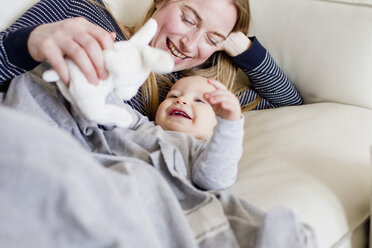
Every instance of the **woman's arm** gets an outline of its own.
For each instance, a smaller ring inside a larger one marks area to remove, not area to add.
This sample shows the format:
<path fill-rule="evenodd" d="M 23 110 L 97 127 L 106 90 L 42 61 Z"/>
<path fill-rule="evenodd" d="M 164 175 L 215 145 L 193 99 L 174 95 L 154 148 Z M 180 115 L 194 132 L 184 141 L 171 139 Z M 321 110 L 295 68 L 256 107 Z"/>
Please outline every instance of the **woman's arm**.
<path fill-rule="evenodd" d="M 77 0 L 42 0 L 36 4 L 27 11 L 14 23 L 7 29 L 0 33 L 0 83 L 12 78 L 33 68 L 42 61 L 48 60 L 57 70 L 62 78 L 67 81 L 68 75 L 64 66 L 63 56 L 67 55 L 79 64 L 83 71 L 87 73 L 91 77 L 93 82 L 97 81 L 97 75 L 91 71 L 98 71 L 99 76 L 104 76 L 105 72 L 103 64 L 103 60 L 99 52 L 104 48 L 111 47 L 113 42 L 112 37 L 107 31 L 115 31 L 120 33 L 119 29 L 112 18 L 108 14 L 99 7 L 87 1 Z M 101 27 L 91 24 L 93 23 L 100 25 Z M 81 16 L 85 18 L 73 18 Z"/>
<path fill-rule="evenodd" d="M 292 83 L 266 50 L 259 42 L 256 37 L 248 38 L 241 33 L 237 36 L 235 32 L 234 35 L 226 40 L 225 51 L 231 56 L 234 63 L 245 72 L 249 79 L 252 89 L 241 92 L 238 95 L 240 102 L 243 107 L 253 101 L 259 96 L 261 96 L 261 100 L 255 109 L 262 109 L 293 105 L 298 105 L 303 103 L 301 96 Z"/>

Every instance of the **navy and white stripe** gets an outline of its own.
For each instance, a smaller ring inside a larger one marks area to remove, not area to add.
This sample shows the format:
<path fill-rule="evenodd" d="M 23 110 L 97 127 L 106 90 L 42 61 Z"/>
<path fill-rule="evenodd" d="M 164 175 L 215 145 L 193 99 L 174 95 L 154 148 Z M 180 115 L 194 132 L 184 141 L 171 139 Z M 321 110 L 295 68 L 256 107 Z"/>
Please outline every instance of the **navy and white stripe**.
<path fill-rule="evenodd" d="M 252 46 L 248 51 L 233 58 L 233 62 L 242 69 L 249 79 L 252 89 L 241 92 L 237 94 L 240 101 L 241 106 L 245 106 L 256 99 L 261 95 L 261 99 L 259 103 L 254 109 L 276 108 L 277 107 L 295 105 L 299 105 L 304 102 L 292 83 L 266 50 L 262 46 L 254 36 L 252 39 Z"/>
<path fill-rule="evenodd" d="M 251 71 L 243 68 L 243 72 L 245 72 L 249 78 L 251 83 L 254 90 L 249 90 L 242 93 L 239 97 L 242 106 L 246 105 L 258 96 L 255 92 L 260 92 L 260 95 L 262 98 L 258 105 L 255 109 L 273 108 L 283 106 L 298 105 L 303 103 L 301 96 L 298 93 L 294 86 L 289 80 L 282 70 L 277 66 L 275 62 L 270 55 L 266 52 L 266 56 L 263 62 L 258 67 Z"/>
<path fill-rule="evenodd" d="M 81 0 L 42 0 L 31 8 L 6 30 L 0 33 L 0 84 L 35 67 L 38 63 L 31 58 L 27 50 L 27 42 L 29 35 L 34 28 L 42 24 L 80 16 L 98 25 L 108 31 L 117 33 L 117 41 L 124 39 L 124 36 L 110 15 L 99 7 L 87 1 Z M 268 53 L 259 43 L 256 38 L 252 38 L 253 44 L 251 48 L 246 52 L 232 59 L 247 75 L 252 85 L 252 89 L 239 94 L 238 95 L 243 106 L 254 100 L 260 95 L 262 99 L 256 109 L 270 108 L 282 106 L 301 104 L 302 100 L 298 93 L 292 84 Z M 135 97 L 127 102 L 133 108 L 142 113 L 145 113 L 142 101 L 142 95 L 140 91 Z M 167 92 L 160 92 L 159 96 L 165 96 Z M 167 89 L 170 87 L 158 87 L 162 89 Z M 102 4 L 101 0 L 96 1 Z"/>

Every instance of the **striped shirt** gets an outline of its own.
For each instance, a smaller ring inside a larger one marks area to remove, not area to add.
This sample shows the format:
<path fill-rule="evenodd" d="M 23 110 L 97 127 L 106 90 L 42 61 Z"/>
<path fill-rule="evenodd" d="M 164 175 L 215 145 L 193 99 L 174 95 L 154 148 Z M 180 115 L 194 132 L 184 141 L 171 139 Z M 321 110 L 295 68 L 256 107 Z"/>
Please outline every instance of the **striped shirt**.
<path fill-rule="evenodd" d="M 125 38 L 119 27 L 108 12 L 96 5 L 84 0 L 41 0 L 27 11 L 7 29 L 0 33 L 0 83 L 8 81 L 14 77 L 34 68 L 39 62 L 34 61 L 31 57 L 27 49 L 27 42 L 29 35 L 34 28 L 41 24 L 59 21 L 69 18 L 79 17 L 83 17 L 108 31 L 117 33 L 116 41 L 124 40 Z M 233 62 L 247 75 L 251 84 L 250 89 L 241 92 L 237 95 L 240 100 L 241 106 L 245 106 L 261 95 L 261 100 L 255 109 L 273 108 L 277 107 L 302 104 L 302 99 L 292 83 L 275 62 L 270 55 L 255 37 L 251 37 L 252 45 L 246 52 L 232 58 Z M 144 114 L 144 106 L 142 102 L 142 96 L 139 90 L 137 95 L 127 102 L 131 107 Z M 162 99 L 168 92 L 159 92 Z M 165 91 L 169 90 L 169 87 L 158 87 Z M 96 1 L 102 4 L 100 0 Z"/>

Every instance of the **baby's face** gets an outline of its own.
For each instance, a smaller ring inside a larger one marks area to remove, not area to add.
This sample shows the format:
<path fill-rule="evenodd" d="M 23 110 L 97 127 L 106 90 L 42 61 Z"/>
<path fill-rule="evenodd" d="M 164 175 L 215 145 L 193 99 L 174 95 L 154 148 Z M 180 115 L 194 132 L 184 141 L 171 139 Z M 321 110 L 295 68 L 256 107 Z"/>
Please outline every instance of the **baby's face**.
<path fill-rule="evenodd" d="M 207 82 L 207 79 L 199 76 L 192 76 L 190 77 L 186 77 L 179 80 L 173 85 L 165 100 L 160 105 L 157 111 L 155 121 L 156 124 L 161 126 L 164 130 L 178 131 L 192 135 L 198 139 L 204 140 L 210 137 L 213 133 L 213 129 L 217 122 L 213 109 L 209 103 L 203 98 L 204 93 L 210 92 L 215 90 L 215 88 Z"/>

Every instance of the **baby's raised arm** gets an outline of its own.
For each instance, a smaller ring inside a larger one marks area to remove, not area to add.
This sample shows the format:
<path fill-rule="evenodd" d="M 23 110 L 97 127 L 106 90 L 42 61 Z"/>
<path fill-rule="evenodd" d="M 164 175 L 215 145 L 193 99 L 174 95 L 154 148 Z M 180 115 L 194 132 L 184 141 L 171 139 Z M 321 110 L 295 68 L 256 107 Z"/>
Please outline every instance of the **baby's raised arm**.
<path fill-rule="evenodd" d="M 216 90 L 204 94 L 204 97 L 209 103 L 212 107 L 216 115 L 223 119 L 230 120 L 237 120 L 241 119 L 241 107 L 239 101 L 236 96 L 223 85 L 223 84 L 216 80 L 212 79 L 207 79 L 208 83 L 213 86 Z"/>

